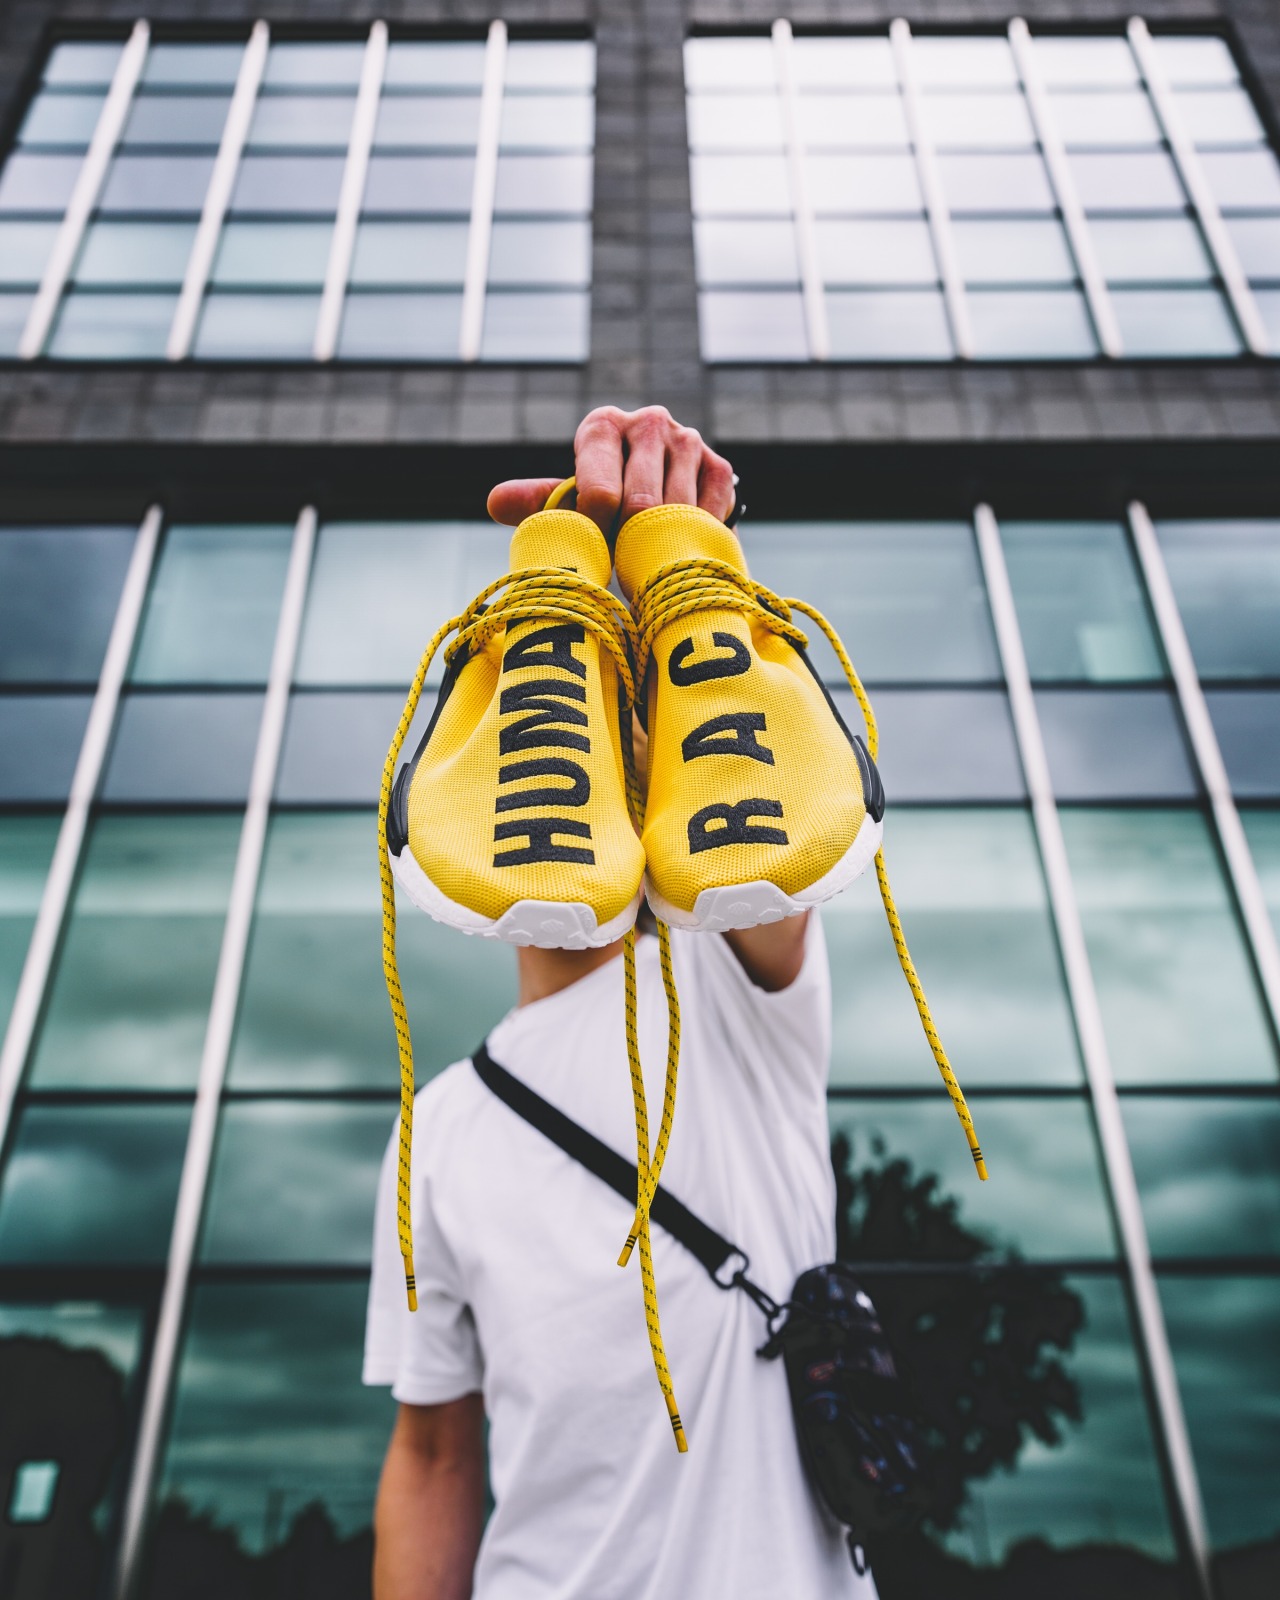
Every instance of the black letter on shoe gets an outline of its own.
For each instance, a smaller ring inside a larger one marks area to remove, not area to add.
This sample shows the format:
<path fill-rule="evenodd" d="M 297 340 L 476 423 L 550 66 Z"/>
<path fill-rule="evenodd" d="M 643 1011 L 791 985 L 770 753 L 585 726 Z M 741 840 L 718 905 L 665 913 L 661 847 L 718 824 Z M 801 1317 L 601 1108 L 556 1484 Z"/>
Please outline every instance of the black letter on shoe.
<path fill-rule="evenodd" d="M 672 650 L 668 663 L 668 673 L 671 683 L 676 686 L 685 686 L 720 678 L 736 676 L 748 671 L 751 665 L 751 656 L 746 646 L 732 634 L 716 630 L 711 636 L 713 645 L 730 652 L 729 656 L 715 657 L 688 666 L 682 665 L 695 649 L 692 638 L 683 640 Z"/>
<path fill-rule="evenodd" d="M 546 757 L 538 759 L 516 762 L 499 768 L 498 783 L 505 784 L 528 778 L 557 776 L 571 779 L 570 788 L 554 787 L 531 788 L 498 795 L 495 809 L 499 812 L 546 805 L 564 805 L 579 807 L 587 804 L 590 796 L 590 781 L 588 772 L 577 763 L 564 758 Z"/>
<path fill-rule="evenodd" d="M 755 733 L 765 731 L 766 721 L 764 713 L 726 713 L 708 720 L 690 733 L 682 743 L 683 758 L 687 762 L 700 757 L 725 754 L 747 756 L 764 764 L 774 765 L 773 752 L 758 742 Z M 730 738 L 715 737 L 723 734 L 732 734 Z"/>
<path fill-rule="evenodd" d="M 532 630 L 507 649 L 503 658 L 503 672 L 525 667 L 559 667 L 581 677 L 586 677 L 586 666 L 571 653 L 571 643 L 584 643 L 585 633 L 582 625 L 562 624 Z"/>
<path fill-rule="evenodd" d="M 494 841 L 526 836 L 529 842 L 524 848 L 495 853 L 493 863 L 495 867 L 544 862 L 568 862 L 594 865 L 596 859 L 592 850 L 552 843 L 552 835 L 557 834 L 590 839 L 592 833 L 589 824 L 569 819 L 552 817 L 503 822 L 495 825 Z"/>
<path fill-rule="evenodd" d="M 547 724 L 562 723 L 574 727 L 588 727 L 587 713 L 563 702 L 586 702 L 586 687 L 573 682 L 555 679 L 538 679 L 512 685 L 502 690 L 499 705 L 500 714 L 527 710 L 534 713 L 500 731 L 499 753 L 504 756 L 522 750 L 549 747 L 570 748 L 589 753 L 590 743 L 586 736 L 549 728 Z"/>
<path fill-rule="evenodd" d="M 702 808 L 688 822 L 689 853 L 694 854 L 726 845 L 764 843 L 786 845 L 790 840 L 783 829 L 750 825 L 748 819 L 754 816 L 782 818 L 784 809 L 779 801 L 765 799 L 745 799 L 734 804 L 717 803 Z M 711 827 L 713 822 L 724 826 Z"/>

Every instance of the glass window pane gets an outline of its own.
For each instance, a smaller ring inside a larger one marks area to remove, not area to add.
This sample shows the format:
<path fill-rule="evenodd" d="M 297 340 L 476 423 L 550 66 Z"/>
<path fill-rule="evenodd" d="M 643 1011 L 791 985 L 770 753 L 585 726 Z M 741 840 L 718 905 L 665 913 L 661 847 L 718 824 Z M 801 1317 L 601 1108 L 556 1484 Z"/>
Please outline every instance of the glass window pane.
<path fill-rule="evenodd" d="M 908 148 L 910 141 L 902 98 L 896 91 L 889 94 L 864 93 L 831 95 L 804 93 L 797 100 L 797 117 L 801 136 L 806 149 L 858 147 L 879 148 Z M 770 142 L 782 145 L 781 127 L 779 123 L 779 138 Z M 729 97 L 718 97 L 717 102 L 702 102 L 718 104 Z"/>
<path fill-rule="evenodd" d="M 500 148 L 507 150 L 530 149 L 591 149 L 594 135 L 594 101 L 591 96 L 522 94 L 517 96 L 508 94 L 503 100 L 500 129 Z"/>
<path fill-rule="evenodd" d="M 11 155 L 0 170 L 0 213 L 19 212 L 59 216 L 64 213 L 83 161 L 83 156 L 28 153 L 18 151 Z"/>
<path fill-rule="evenodd" d="M 1247 276 L 1254 280 L 1280 280 L 1280 217 L 1234 217 L 1226 219 L 1227 229 Z"/>
<path fill-rule="evenodd" d="M 52 984 L 50 1001 L 37 1044 L 31 1080 L 33 1087 L 79 1090 L 84 1088 L 189 1089 L 195 1085 L 240 827 L 239 816 L 102 816 L 93 827 Z"/>
<path fill-rule="evenodd" d="M 1266 139 L 1265 131 L 1245 90 L 1238 86 L 1226 88 L 1175 94 L 1174 99 L 1185 131 L 1196 145 L 1201 148 L 1217 145 L 1264 144 Z"/>
<path fill-rule="evenodd" d="M 1203 289 L 1157 290 L 1115 289 L 1111 296 L 1126 355 L 1135 357 L 1173 355 L 1198 357 L 1237 355 L 1241 349 L 1241 341 L 1222 293 L 1215 288 Z"/>
<path fill-rule="evenodd" d="M 1054 199 L 1042 158 L 1038 153 L 968 155 L 944 154 L 939 156 L 938 162 L 944 193 L 953 212 L 1023 213 L 1053 213 Z"/>
<path fill-rule="evenodd" d="M 1280 521 L 1163 521 L 1158 528 L 1161 546 L 1198 670 L 1203 678 L 1280 677 Z"/>
<path fill-rule="evenodd" d="M 939 279 L 927 222 L 921 219 L 906 221 L 862 221 L 820 220 L 814 225 L 821 276 L 828 285 L 892 285 L 911 284 L 934 285 Z"/>
<path fill-rule="evenodd" d="M 781 102 L 776 92 L 749 94 L 719 94 L 712 96 L 690 96 L 687 105 L 689 147 L 691 151 L 780 150 L 784 144 Z M 813 140 L 816 119 L 812 112 L 806 116 L 806 142 Z M 833 105 L 840 106 L 857 102 L 833 101 Z"/>
<path fill-rule="evenodd" d="M 1162 142 L 1161 130 L 1148 97 L 1142 89 L 1103 92 L 1049 94 L 1051 116 L 1062 140 L 1069 148 L 1157 146 Z"/>
<path fill-rule="evenodd" d="M 101 215 L 116 215 L 124 213 L 161 214 L 183 213 L 198 217 L 202 208 L 213 168 L 214 155 L 152 155 L 120 154 L 115 157 L 108 172 L 99 202 Z"/>
<path fill-rule="evenodd" d="M 1206 821 L 1197 811 L 1122 811 L 1062 809 L 1061 818 L 1116 1079 L 1119 1083 L 1275 1082 L 1276 1063 L 1259 1004 L 1256 984 Z"/>
<path fill-rule="evenodd" d="M 690 90 L 721 89 L 731 90 L 747 86 L 773 86 L 776 80 L 774 48 L 769 38 L 737 37 L 733 38 L 687 38 L 684 43 L 684 65 L 686 82 Z"/>
<path fill-rule="evenodd" d="M 1200 160 L 1215 198 L 1221 208 L 1258 208 L 1275 209 L 1280 207 L 1280 166 L 1272 150 L 1265 149 L 1224 152 L 1207 151 L 1201 153 Z"/>
<path fill-rule="evenodd" d="M 948 360 L 954 352 L 941 293 L 931 290 L 897 293 L 890 291 L 849 292 L 828 290 L 826 301 L 831 353 L 836 359 L 899 360 Z"/>
<path fill-rule="evenodd" d="M 1139 83 L 1136 61 L 1124 38 L 1075 38 L 1036 35 L 1035 44 L 1036 57 L 1044 82 L 1051 87 L 1088 87 L 1119 86 Z"/>
<path fill-rule="evenodd" d="M 795 82 L 804 88 L 821 87 L 855 88 L 859 89 L 897 87 L 898 79 L 890 42 L 886 37 L 844 37 L 828 35 L 819 37 L 798 37 L 793 39 L 791 52 Z M 753 40 L 733 40 L 735 46 L 760 43 Z M 716 40 L 713 45 L 721 47 L 730 41 Z M 766 81 L 772 81 L 772 62 Z M 766 50 L 771 50 L 770 42 L 765 40 Z"/>
<path fill-rule="evenodd" d="M 181 287 L 196 230 L 196 223 L 137 223 L 100 221 L 89 225 L 72 280 L 81 285 Z"/>
<path fill-rule="evenodd" d="M 288 526 L 175 526 L 168 529 L 152 582 L 132 671 L 133 681 L 151 683 L 266 683 L 293 532 Z"/>
<path fill-rule="evenodd" d="M 380 1164 L 398 1115 L 394 1101 L 367 1104 L 310 1102 L 285 1099 L 226 1104 L 223 1108 L 200 1247 L 201 1260 L 220 1263 L 253 1262 L 367 1265 L 370 1253 L 370 1225 Z"/>
<path fill-rule="evenodd" d="M 1280 690 L 1212 690 L 1207 697 L 1209 709 L 1233 791 L 1240 799 L 1280 797 Z"/>
<path fill-rule="evenodd" d="M 232 1089 L 396 1089 L 394 1032 L 381 969 L 379 887 L 370 865 L 370 840 L 376 824 L 372 812 L 277 814 L 270 826 L 228 1079 Z M 463 940 L 404 901 L 396 932 L 402 976 L 415 1042 L 415 1069 L 421 1084 L 450 1062 L 462 1058 L 515 1000 L 514 958 L 495 941 Z M 396 713 L 388 705 L 387 714 L 368 717 L 382 745 L 388 744 Z M 388 1136 L 394 1107 L 381 1110 L 380 1151 Z M 373 1199 L 351 1213 L 365 1234 Z"/>
<path fill-rule="evenodd" d="M 1172 694 L 1161 689 L 1111 689 L 1101 690 L 1045 689 L 1035 696 L 1054 789 L 1060 801 L 1109 800 L 1176 800 L 1196 798 L 1198 786 Z"/>
<path fill-rule="evenodd" d="M 362 206 L 363 214 L 416 213 L 454 213 L 467 216 L 470 210 L 474 168 L 474 158 L 451 156 L 420 157 L 376 154 L 370 160 Z"/>
<path fill-rule="evenodd" d="M 690 166 L 693 209 L 698 216 L 731 215 L 788 215 L 791 209 L 790 191 L 785 160 L 782 156 L 734 156 L 690 155 Z"/>
<path fill-rule="evenodd" d="M 1110 1259 L 1116 1254 L 1096 1142 L 1087 1105 L 1082 1098 L 1027 1099 L 982 1095 L 971 1108 L 992 1173 L 1000 1172 L 1002 1195 L 993 1183 L 977 1182 L 968 1145 L 946 1093 L 927 1098 L 836 1100 L 829 1106 L 833 1134 L 843 1133 L 852 1149 L 852 1167 L 882 1168 L 895 1161 L 909 1162 L 917 1178 L 931 1177 L 955 1207 L 958 1226 L 986 1246 L 980 1254 L 1016 1249 L 1026 1259 Z M 949 1235 L 939 1228 L 931 1241 L 921 1241 L 920 1259 L 944 1259 Z"/>
<path fill-rule="evenodd" d="M 0 355 L 13 356 L 17 354 L 18 347 L 35 296 L 33 292 L 22 294 L 0 293 Z"/>
<path fill-rule="evenodd" d="M 1124 528 L 1112 523 L 1001 522 L 1000 531 L 1030 673 L 1034 681 L 1086 679 L 1098 682 L 1163 678 L 1163 667 L 1135 562 Z"/>
<path fill-rule="evenodd" d="M 977 356 L 984 359 L 1043 359 L 1090 358 L 1097 353 L 1096 338 L 1082 293 L 1074 288 L 1061 290 L 1028 290 L 976 291 L 967 296 Z"/>
<path fill-rule="evenodd" d="M 996 37 L 963 36 L 931 37 L 927 35 L 913 40 L 912 54 L 919 82 L 923 87 L 962 86 L 993 88 L 1015 86 L 1018 80 L 1011 50 L 1005 39 Z"/>
<path fill-rule="evenodd" d="M 113 41 L 91 42 L 66 42 L 56 44 L 45 67 L 43 80 L 46 84 L 86 86 L 109 86 L 123 50 L 123 44 Z"/>
<path fill-rule="evenodd" d="M 1280 1254 L 1280 1101 L 1271 1098 L 1161 1097 L 1128 1095 L 1121 1102 L 1127 1136 L 1141 1195 L 1149 1242 L 1155 1257 L 1253 1256 L 1272 1257 Z"/>
<path fill-rule="evenodd" d="M 923 206 L 914 156 L 877 155 L 808 155 L 805 166 L 811 204 L 817 214 L 864 213 L 919 215 Z M 784 162 L 760 174 L 760 204 L 752 204 L 753 191 L 750 172 L 743 173 L 736 203 L 716 205 L 716 209 L 726 212 L 743 211 L 790 212 L 790 194 Z M 694 194 L 698 196 L 698 177 L 694 171 Z"/>
<path fill-rule="evenodd" d="M 132 104 L 121 142 L 125 146 L 151 145 L 217 147 L 221 139 L 230 103 L 229 95 L 160 95 L 140 93 Z"/>
<path fill-rule="evenodd" d="M 131 527 L 48 527 L 0 527 L 0 681 L 92 683 L 98 676 L 136 534 Z"/>
<path fill-rule="evenodd" d="M 148 1600 L 169 1600 L 192 1571 L 191 1529 L 213 1528 L 194 1537 L 207 1540 L 231 1586 L 248 1594 L 262 1569 L 254 1558 L 274 1548 L 285 1571 L 307 1574 L 339 1596 L 367 1593 L 372 1549 L 371 1514 L 378 1475 L 396 1410 L 388 1392 L 361 1385 L 359 1365 L 367 1290 L 365 1282 L 198 1284 L 178 1370 L 173 1420 L 162 1470 L 153 1540 Z"/>
<path fill-rule="evenodd" d="M 1276 1535 L 1280 1530 L 1274 1486 L 1274 1464 L 1280 1457 L 1280 1419 L 1273 1398 L 1280 1390 L 1280 1344 L 1274 1333 L 1280 1322 L 1280 1278 L 1210 1277 L 1161 1274 L 1159 1287 L 1212 1540 L 1218 1550 L 1214 1569 L 1228 1600 L 1248 1600 L 1249 1586 L 1266 1595 L 1280 1576 Z"/>
<path fill-rule="evenodd" d="M 239 165 L 231 203 L 232 213 L 305 213 L 332 214 L 336 209 L 344 162 L 343 158 L 335 156 L 290 156 L 246 154 Z M 370 179 L 375 163 L 371 163 Z"/>
<path fill-rule="evenodd" d="M 15 222 L 0 223 L 0 285 L 38 285 L 59 229 L 57 222 Z"/>
<path fill-rule="evenodd" d="M 243 58 L 244 46 L 238 43 L 233 44 L 152 42 L 148 50 L 141 80 L 145 85 L 219 87 L 234 87 Z"/>
<path fill-rule="evenodd" d="M 698 284 L 795 284 L 800 280 L 794 226 L 790 220 L 746 222 L 695 220 L 694 235 Z"/>
<path fill-rule="evenodd" d="M 498 214 L 547 213 L 582 214 L 590 211 L 592 191 L 592 158 L 580 155 L 532 156 L 502 153 L 498 160 L 495 195 L 495 209 Z M 462 210 L 469 210 L 469 194 Z"/>
<path fill-rule="evenodd" d="M 114 294 L 71 290 L 64 297 L 48 347 L 50 356 L 89 359 L 162 359 L 177 303 L 177 294 Z"/>
<path fill-rule="evenodd" d="M 58 819 L 45 816 L 0 815 L 0 1035 L 4 1030 L 26 955 L 58 829 Z"/>
<path fill-rule="evenodd" d="M 339 691 L 320 694 L 296 694 L 291 699 L 276 787 L 277 802 L 291 805 L 371 806 L 376 803 L 378 783 L 390 741 L 404 704 L 404 692 Z M 414 719 L 405 748 L 416 749 L 430 714 L 428 710 Z"/>
<path fill-rule="evenodd" d="M 1090 222 L 1089 229 L 1103 274 L 1110 283 L 1153 282 L 1208 282 L 1214 270 L 1196 224 L 1186 216 L 1142 219 L 1096 218 Z"/>
<path fill-rule="evenodd" d="M 486 295 L 481 350 L 483 360 L 506 361 L 580 362 L 586 360 L 589 343 L 589 296 L 585 293 L 544 292 L 540 293 L 491 292 Z"/>
<path fill-rule="evenodd" d="M 1242 821 L 1261 882 L 1264 896 L 1280 935 L 1280 811 L 1247 811 L 1242 813 Z"/>
<path fill-rule="evenodd" d="M 353 286 L 368 287 L 391 286 L 461 286 L 464 276 L 470 223 L 462 222 L 363 222 L 358 227 L 350 281 Z"/>
<path fill-rule="evenodd" d="M 412 96 L 396 95 L 381 100 L 377 116 L 374 142 L 375 148 L 418 147 L 474 149 L 478 138 L 480 99 L 478 95 Z"/>
<path fill-rule="evenodd" d="M 967 284 L 1044 283 L 1073 283 L 1077 272 L 1062 225 L 1055 219 L 981 221 L 970 219 L 955 221 L 953 231 L 962 276 Z"/>
<path fill-rule="evenodd" d="M 504 80 L 506 89 L 590 89 L 595 82 L 595 44 L 585 40 L 516 40 L 508 45 Z"/>
<path fill-rule="evenodd" d="M 384 81 L 385 86 L 393 88 L 412 87 L 449 87 L 472 86 L 479 88 L 482 82 L 485 48 L 483 41 L 392 41 L 389 46 Z M 508 77 L 513 46 L 508 45 Z"/>
<path fill-rule="evenodd" d="M 489 284 L 531 285 L 546 284 L 585 286 L 591 282 L 591 227 L 588 221 L 525 222 L 496 220 L 493 225 L 488 274 Z"/>
<path fill-rule="evenodd" d="M 965 1087 L 1079 1085 L 1081 1072 L 1031 819 L 1023 809 L 898 809 L 886 828 L 885 858 L 907 938 L 942 1039 Z M 856 1087 L 886 1084 L 930 1090 L 937 1070 L 894 951 L 873 877 L 868 876 L 822 909 L 834 973 L 850 975 L 834 984 L 832 1084 Z M 950 1132 L 960 1147 L 951 1154 L 972 1165 L 959 1126 Z M 970 1173 L 961 1177 L 962 1193 L 977 1192 Z M 944 1095 L 940 1109 L 955 1120 Z"/>
<path fill-rule="evenodd" d="M 272 43 L 269 50 L 263 81 L 267 87 L 355 87 L 358 83 L 364 56 L 364 42 L 331 42 L 297 43 Z"/>
<path fill-rule="evenodd" d="M 1152 40 L 1155 52 L 1169 81 L 1176 86 L 1201 86 L 1236 82 L 1237 75 L 1230 49 L 1224 39 L 1208 35 L 1178 37 L 1157 36 Z"/>
<path fill-rule="evenodd" d="M 256 104 L 248 135 L 248 149 L 304 147 L 345 149 L 349 139 L 355 103 L 354 97 L 347 95 L 271 95 L 260 98 Z"/>
<path fill-rule="evenodd" d="M 194 353 L 197 358 L 224 359 L 282 359 L 305 360 L 311 357 L 320 300 L 319 294 L 260 294 L 214 291 L 207 294 L 195 337 Z"/>
<path fill-rule="evenodd" d="M 701 351 L 704 361 L 802 361 L 808 358 L 808 345 L 800 294 L 783 291 L 764 293 L 711 291 L 699 294 L 699 322 Z"/>
<path fill-rule="evenodd" d="M 210 278 L 212 283 L 221 286 L 252 287 L 278 285 L 321 289 L 325 278 L 333 229 L 331 223 L 285 223 L 230 221 L 223 226 Z"/>
<path fill-rule="evenodd" d="M 91 702 L 89 696 L 60 694 L 0 695 L 0 747 L 6 754 L 0 765 L 0 800 L 19 803 L 60 803 L 66 800 L 83 737 Z"/>
<path fill-rule="evenodd" d="M 461 319 L 461 293 L 394 294 L 351 293 L 347 296 L 337 351 L 341 357 L 392 360 L 457 360 Z"/>
<path fill-rule="evenodd" d="M 100 115 L 106 95 L 66 94 L 46 93 L 37 96 L 23 120 L 18 136 L 18 145 L 60 145 L 87 150 Z"/>
<path fill-rule="evenodd" d="M 818 604 L 853 652 L 853 663 L 865 682 L 999 681 L 1001 675 L 972 528 L 965 522 L 801 523 L 746 523 L 742 542 L 756 578 L 782 596 L 795 596 Z M 826 682 L 844 684 L 843 673 L 816 628 L 810 628 L 813 661 Z"/>
<path fill-rule="evenodd" d="M 1186 199 L 1171 158 L 1163 149 L 1147 152 L 1072 153 L 1068 159 L 1081 202 L 1087 211 L 1108 212 L 1182 211 Z"/>
<path fill-rule="evenodd" d="M 246 799 L 261 715 L 262 695 L 243 693 L 146 693 L 125 695 L 101 793 L 105 801 L 124 804 L 240 804 Z"/>
<path fill-rule="evenodd" d="M 878 689 L 874 693 L 874 708 L 881 740 L 877 763 L 891 802 L 1023 801 L 1027 796 L 1007 698 L 1001 689 Z M 835 688 L 831 692 L 846 725 L 857 732 L 862 727 L 861 715 L 850 690 Z"/>
<path fill-rule="evenodd" d="M 0 1185 L 0 1260 L 9 1264 L 160 1265 L 166 1259 L 191 1110 L 187 1105 L 30 1106 L 20 1115 L 14 1146 Z"/>
<path fill-rule="evenodd" d="M 923 113 L 939 149 L 1031 148 L 1037 143 L 1027 107 L 1021 93 L 988 93 L 977 94 L 928 93 L 923 100 Z"/>

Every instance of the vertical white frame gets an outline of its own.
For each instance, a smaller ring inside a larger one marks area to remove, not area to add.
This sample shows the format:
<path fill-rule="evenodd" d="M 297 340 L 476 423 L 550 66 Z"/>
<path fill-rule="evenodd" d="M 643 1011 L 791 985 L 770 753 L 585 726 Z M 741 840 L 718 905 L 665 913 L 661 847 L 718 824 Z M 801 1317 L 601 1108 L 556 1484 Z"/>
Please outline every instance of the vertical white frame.
<path fill-rule="evenodd" d="M 972 359 L 976 350 L 951 224 L 950 214 L 940 176 L 935 149 L 916 74 L 912 51 L 912 34 L 908 23 L 900 17 L 891 22 L 889 33 L 920 184 L 940 274 L 956 354 L 963 359 Z"/>
<path fill-rule="evenodd" d="M 1123 343 L 1111 298 L 1093 246 L 1092 239 L 1048 95 L 1039 71 L 1032 38 L 1026 22 L 1020 17 L 1010 21 L 1007 32 L 1014 59 L 1080 276 L 1093 324 L 1103 353 L 1112 359 L 1123 356 Z"/>
<path fill-rule="evenodd" d="M 1155 1404 L 1156 1418 L 1184 1531 L 1203 1600 L 1211 1600 L 1208 1543 L 1201 1493 L 1147 1238 L 1141 1202 L 1123 1122 L 1102 1017 L 1074 887 L 997 522 L 989 504 L 975 507 L 974 522 L 986 585 L 1053 916 L 1112 1201 Z"/>
<path fill-rule="evenodd" d="M 470 363 L 478 359 L 481 351 L 496 184 L 508 38 L 505 22 L 494 20 L 489 27 L 484 63 L 476 157 L 459 332 L 459 361 Z"/>
<path fill-rule="evenodd" d="M 167 342 L 166 355 L 169 361 L 183 360 L 190 351 L 222 227 L 250 127 L 265 66 L 270 41 L 268 23 L 259 19 L 254 25 L 245 48 L 183 282 Z"/>
<path fill-rule="evenodd" d="M 124 1509 L 114 1591 L 121 1600 L 130 1594 L 138 1576 L 152 1489 L 159 1462 L 217 1126 L 287 712 L 316 537 L 317 515 L 310 505 L 300 513 L 295 528 L 233 877 L 175 1210 L 163 1292 Z"/>
<path fill-rule="evenodd" d="M 1144 19 L 1135 16 L 1127 24 L 1128 39 L 1185 187 L 1197 213 L 1211 253 L 1250 353 L 1263 357 L 1271 353 L 1266 328 L 1194 146 L 1182 122 L 1174 94 L 1165 75 Z"/>
<path fill-rule="evenodd" d="M 1218 835 L 1276 1037 L 1280 1038 L 1280 948 L 1250 847 L 1242 825 L 1216 735 L 1152 519 L 1143 503 L 1135 501 L 1128 506 L 1128 519 L 1162 643 L 1171 672 L 1202 784 L 1208 797 Z"/>
<path fill-rule="evenodd" d="M 824 287 L 818 254 L 815 223 L 808 190 L 803 139 L 798 116 L 798 101 L 792 52 L 793 35 L 790 21 L 779 19 L 772 24 L 772 39 L 787 157 L 797 251 L 801 275 L 802 299 L 810 360 L 825 361 L 830 358 L 830 341 Z"/>
<path fill-rule="evenodd" d="M 136 535 L 54 849 L 0 1053 L 0 1149 L 4 1145 L 15 1100 L 30 1053 L 84 847 L 90 815 L 108 753 L 123 684 L 135 644 L 162 525 L 162 510 L 155 504 L 147 512 Z"/>
<path fill-rule="evenodd" d="M 98 200 L 106 173 L 120 138 L 145 61 L 149 43 L 149 26 L 144 20 L 136 21 L 118 62 L 88 148 L 74 186 L 38 290 L 30 308 L 18 346 L 18 358 L 29 361 L 42 354 L 89 219 Z"/>
<path fill-rule="evenodd" d="M 381 96 L 388 51 L 387 23 L 377 19 L 371 26 L 363 62 L 314 341 L 313 358 L 319 362 L 332 360 L 336 350 Z"/>

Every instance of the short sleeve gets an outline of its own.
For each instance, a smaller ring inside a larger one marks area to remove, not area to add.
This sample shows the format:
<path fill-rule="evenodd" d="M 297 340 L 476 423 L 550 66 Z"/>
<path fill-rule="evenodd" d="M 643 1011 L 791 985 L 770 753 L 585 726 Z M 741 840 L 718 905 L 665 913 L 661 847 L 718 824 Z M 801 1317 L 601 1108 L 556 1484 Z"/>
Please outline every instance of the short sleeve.
<path fill-rule="evenodd" d="M 398 1159 L 398 1124 L 384 1157 L 378 1186 L 362 1381 L 369 1385 L 389 1385 L 397 1401 L 410 1404 L 440 1404 L 482 1389 L 483 1363 L 473 1317 L 460 1282 L 456 1261 L 440 1229 L 432 1202 L 430 1174 L 415 1147 L 414 1255 L 419 1310 L 408 1311 L 396 1216 L 396 1182 Z"/>

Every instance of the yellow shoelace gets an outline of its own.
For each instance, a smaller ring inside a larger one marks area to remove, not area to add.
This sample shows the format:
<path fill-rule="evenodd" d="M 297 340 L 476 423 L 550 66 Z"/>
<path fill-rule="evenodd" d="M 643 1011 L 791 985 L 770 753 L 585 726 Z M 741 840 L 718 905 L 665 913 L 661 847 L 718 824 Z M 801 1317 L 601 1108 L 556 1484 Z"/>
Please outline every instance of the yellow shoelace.
<path fill-rule="evenodd" d="M 809 643 L 806 634 L 790 620 L 792 611 L 799 611 L 817 624 L 831 644 L 860 707 L 866 725 L 868 749 L 873 762 L 878 754 L 878 728 L 871 703 L 836 631 L 817 609 L 797 599 L 782 599 L 726 562 L 698 559 L 672 562 L 654 572 L 635 596 L 632 607 L 638 634 L 636 681 L 643 686 L 654 642 L 663 627 L 691 612 L 722 609 L 741 613 L 805 649 Z M 881 847 L 875 855 L 876 877 L 899 963 L 914 1000 L 927 1041 L 966 1137 L 979 1179 L 987 1179 L 987 1169 L 964 1096 L 940 1040 L 906 941 L 894 900 Z M 651 1202 L 652 1189 L 641 1190 Z"/>

